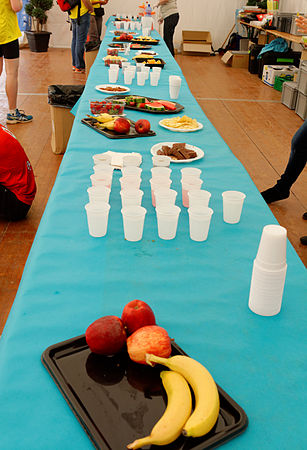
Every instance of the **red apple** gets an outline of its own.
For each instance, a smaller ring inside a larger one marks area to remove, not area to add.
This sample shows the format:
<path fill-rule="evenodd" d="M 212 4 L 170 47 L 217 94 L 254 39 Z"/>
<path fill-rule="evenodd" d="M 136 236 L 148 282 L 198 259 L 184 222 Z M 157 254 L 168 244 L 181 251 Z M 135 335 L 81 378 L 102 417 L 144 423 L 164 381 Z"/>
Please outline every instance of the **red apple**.
<path fill-rule="evenodd" d="M 128 134 L 130 129 L 130 123 L 127 119 L 123 118 L 117 118 L 114 123 L 114 129 L 117 133 L 124 134 Z"/>
<path fill-rule="evenodd" d="M 128 353 L 131 359 L 135 362 L 142 364 L 146 364 L 146 353 L 153 354 L 157 356 L 166 358 L 170 356 L 171 352 L 171 340 L 166 330 L 163 328 L 155 325 L 141 327 L 131 335 L 127 340 L 127 347 Z"/>
<path fill-rule="evenodd" d="M 93 353 L 104 355 L 111 355 L 115 354 L 121 350 L 124 346 L 126 342 L 126 332 L 123 324 L 120 318 L 113 316 L 105 316 L 98 319 L 91 324 L 87 329 L 85 335 L 86 341 L 89 347 Z"/>
<path fill-rule="evenodd" d="M 140 328 L 144 327 L 147 325 L 156 325 L 156 320 L 153 311 L 149 305 L 141 300 L 133 300 L 124 307 L 121 319 L 125 327 L 126 331 L 128 335 L 133 333 Z"/>
<path fill-rule="evenodd" d="M 135 130 L 140 134 L 145 134 L 149 132 L 151 127 L 150 123 L 148 120 L 144 119 L 139 119 L 135 124 Z"/>

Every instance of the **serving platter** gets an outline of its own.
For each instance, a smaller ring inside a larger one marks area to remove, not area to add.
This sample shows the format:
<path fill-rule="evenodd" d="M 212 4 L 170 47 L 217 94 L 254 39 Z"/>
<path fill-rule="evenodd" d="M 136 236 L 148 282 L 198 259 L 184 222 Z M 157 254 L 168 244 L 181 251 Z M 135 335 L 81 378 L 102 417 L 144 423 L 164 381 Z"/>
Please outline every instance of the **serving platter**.
<path fill-rule="evenodd" d="M 204 156 L 204 151 L 198 147 L 195 146 L 190 144 L 185 144 L 185 147 L 189 150 L 193 150 L 197 155 L 197 157 L 188 159 L 175 159 L 174 157 L 170 156 L 171 159 L 171 163 L 190 163 L 203 158 Z M 162 149 L 162 146 L 166 146 L 171 147 L 178 142 L 160 142 L 162 143 L 158 143 L 151 147 L 151 154 L 154 156 L 158 154 L 157 152 Z"/>
<path fill-rule="evenodd" d="M 43 353 L 41 359 L 45 367 L 96 449 L 103 450 L 117 450 L 126 448 L 128 444 L 141 437 L 149 434 L 152 428 L 162 415 L 166 406 L 165 394 L 160 377 L 161 366 L 151 367 L 138 364 L 131 361 L 126 351 L 122 352 L 110 357 L 95 354 L 91 352 L 86 343 L 85 336 L 82 335 L 48 347 Z M 197 438 L 187 438 L 182 435 L 170 445 L 158 447 L 162 450 L 202 450 L 218 446 L 242 433 L 248 425 L 248 419 L 243 409 L 221 388 L 217 385 L 220 399 L 220 410 L 218 419 L 212 430 L 204 436 Z M 184 351 L 173 342 L 172 347 L 172 356 L 177 354 L 186 355 Z"/>
<path fill-rule="evenodd" d="M 129 109 L 154 114 L 170 114 L 177 113 L 183 110 L 184 106 L 176 102 L 170 102 L 175 104 L 176 108 L 175 110 L 154 111 L 143 108 L 142 108 L 135 106 L 125 105 L 125 109 Z M 117 100 L 121 99 L 122 100 L 126 98 L 127 96 L 118 94 L 107 97 L 106 100 Z M 147 100 L 152 101 L 157 101 L 160 99 L 149 97 L 145 97 Z"/>
<path fill-rule="evenodd" d="M 120 134 L 113 130 L 103 129 L 98 128 L 100 127 L 95 126 L 95 122 L 97 122 L 97 120 L 91 117 L 87 117 L 87 118 L 80 119 L 82 123 L 97 132 L 103 135 L 108 138 L 113 139 L 122 139 L 137 138 L 154 136 L 157 134 L 152 130 L 151 130 L 147 133 L 142 134 L 138 133 L 135 129 L 135 122 L 129 119 L 128 119 L 130 123 L 131 126 L 128 134 Z"/>
<path fill-rule="evenodd" d="M 151 68 L 156 67 L 160 67 L 163 69 L 166 63 L 165 62 L 162 58 L 156 58 L 148 56 L 147 58 L 141 58 L 137 57 L 133 58 L 136 62 L 137 63 L 142 63 L 146 66 L 150 67 Z"/>
<path fill-rule="evenodd" d="M 148 44 L 153 45 L 158 45 L 160 41 L 161 40 L 156 39 L 146 40 L 148 39 L 133 38 L 131 42 L 134 43 Z"/>
<path fill-rule="evenodd" d="M 188 129 L 182 129 L 168 126 L 161 122 L 165 119 L 163 119 L 159 121 L 159 125 L 164 128 L 174 132 L 193 132 L 201 130 L 203 128 L 203 124 L 199 122 L 197 122 L 198 126 L 194 128 Z"/>
<path fill-rule="evenodd" d="M 117 89 L 115 88 L 125 89 L 120 91 L 120 92 L 127 93 L 130 91 L 130 88 L 126 87 L 126 86 L 111 84 L 101 84 L 103 85 L 99 85 L 95 86 L 95 89 L 103 93 L 109 94 L 112 92 L 117 92 L 119 91 L 111 91 L 104 88 L 112 88 Z"/>
<path fill-rule="evenodd" d="M 149 45 L 145 45 L 131 44 L 130 49 L 131 50 L 147 50 L 151 48 L 151 46 Z M 121 51 L 124 51 L 123 43 L 128 41 L 123 41 L 124 42 L 115 43 L 108 44 L 108 47 L 113 48 L 117 48 Z"/>

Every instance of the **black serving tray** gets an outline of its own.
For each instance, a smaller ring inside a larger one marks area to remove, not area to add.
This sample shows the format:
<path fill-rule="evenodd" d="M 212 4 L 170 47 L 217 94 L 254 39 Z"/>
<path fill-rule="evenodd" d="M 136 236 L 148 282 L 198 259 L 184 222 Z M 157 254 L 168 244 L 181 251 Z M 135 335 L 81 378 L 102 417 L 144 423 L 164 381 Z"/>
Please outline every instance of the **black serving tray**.
<path fill-rule="evenodd" d="M 133 59 L 138 63 L 142 63 L 145 61 L 150 60 L 161 61 L 161 63 L 156 63 L 158 62 L 152 63 L 145 62 L 145 66 L 147 66 L 151 68 L 154 67 L 160 67 L 163 69 L 166 63 L 165 62 L 162 58 L 156 57 L 152 57 L 148 56 L 145 58 L 141 58 L 137 57 Z"/>
<path fill-rule="evenodd" d="M 118 46 L 116 43 L 114 43 L 108 44 L 108 47 L 115 48 L 119 48 L 124 49 L 123 44 L 123 42 L 129 42 L 127 41 L 117 41 Z M 151 49 L 151 46 L 149 45 L 140 45 L 140 47 L 136 48 L 130 47 L 130 50 L 147 50 Z M 120 47 L 118 47 L 119 44 Z"/>
<path fill-rule="evenodd" d="M 184 106 L 178 103 L 171 100 L 171 102 L 175 104 L 177 109 L 173 110 L 157 111 L 152 111 L 144 108 L 140 108 L 133 106 L 125 105 L 125 109 L 129 109 L 148 113 L 157 114 L 168 114 L 177 113 L 183 110 Z M 134 94 L 130 94 L 119 95 L 121 94 L 117 95 L 110 96 L 105 98 L 105 100 L 123 99 Z M 143 96 L 149 100 L 156 101 L 160 100 L 157 98 L 153 98 L 145 96 Z"/>
<path fill-rule="evenodd" d="M 130 41 L 133 43 L 147 44 L 152 45 L 158 45 L 160 41 L 159 39 L 156 39 L 152 41 L 142 40 L 135 38 L 134 38 Z"/>
<path fill-rule="evenodd" d="M 166 398 L 160 377 L 160 371 L 166 369 L 160 366 L 150 367 L 134 363 L 130 360 L 126 351 L 111 357 L 107 357 L 93 354 L 88 347 L 84 335 L 48 347 L 42 354 L 42 362 L 57 385 L 65 399 L 96 448 L 100 450 L 118 450 L 125 449 L 127 445 L 137 439 L 148 435 L 155 424 L 163 414 L 166 406 Z M 158 447 L 152 445 L 149 449 L 182 450 L 202 450 L 218 446 L 242 433 L 247 426 L 248 422 L 247 416 L 241 407 L 218 386 L 220 401 L 220 411 L 216 426 L 206 435 L 199 438 L 186 438 L 182 435 L 170 445 Z M 172 354 L 187 354 L 179 347 L 172 342 Z"/>
<path fill-rule="evenodd" d="M 143 134 L 137 133 L 134 127 L 135 123 L 135 122 L 129 119 L 131 126 L 128 134 L 119 134 L 116 132 L 112 130 L 105 130 L 97 128 L 94 124 L 96 120 L 92 118 L 82 118 L 81 122 L 94 130 L 99 133 L 111 139 L 125 139 L 142 137 L 146 137 L 155 136 L 156 134 L 155 132 L 151 130 L 147 133 Z"/>

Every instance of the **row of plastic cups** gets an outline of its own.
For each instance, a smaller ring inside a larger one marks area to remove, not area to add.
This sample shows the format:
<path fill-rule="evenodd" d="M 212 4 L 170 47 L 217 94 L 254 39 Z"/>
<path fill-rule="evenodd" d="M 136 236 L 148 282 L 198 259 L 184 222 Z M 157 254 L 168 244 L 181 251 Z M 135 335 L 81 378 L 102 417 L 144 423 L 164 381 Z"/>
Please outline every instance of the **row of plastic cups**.
<path fill-rule="evenodd" d="M 160 77 L 160 73 L 155 71 L 150 71 L 150 67 L 146 66 L 143 65 L 142 69 L 141 71 L 137 71 L 137 85 L 141 86 L 145 86 L 145 82 L 150 76 L 150 82 L 151 86 L 157 86 L 159 82 Z"/>
<path fill-rule="evenodd" d="M 140 154 L 127 154 L 123 156 L 123 166 L 126 167 L 135 167 L 135 168 L 139 167 L 142 161 L 142 158 Z M 110 166 L 112 158 L 110 154 L 108 153 L 100 153 L 102 154 L 97 154 L 93 155 L 93 159 L 95 166 Z M 113 172 L 113 166 L 111 166 L 112 170 L 112 174 Z"/>
<path fill-rule="evenodd" d="M 125 30 L 129 30 L 129 27 L 133 32 L 135 29 L 140 30 L 141 28 L 141 24 L 140 22 L 128 21 L 116 21 L 115 24 L 117 30 L 121 29 L 122 28 Z"/>

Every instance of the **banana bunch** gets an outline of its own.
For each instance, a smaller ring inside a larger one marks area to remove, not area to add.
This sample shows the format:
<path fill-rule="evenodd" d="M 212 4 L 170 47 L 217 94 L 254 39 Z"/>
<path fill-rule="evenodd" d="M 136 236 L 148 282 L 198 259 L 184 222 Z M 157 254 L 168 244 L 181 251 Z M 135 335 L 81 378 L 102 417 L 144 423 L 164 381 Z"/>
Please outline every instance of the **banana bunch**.
<path fill-rule="evenodd" d="M 128 445 L 128 449 L 137 449 L 149 444 L 162 445 L 166 445 L 175 440 L 181 433 L 187 437 L 199 437 L 208 433 L 216 423 L 219 413 L 220 404 L 218 391 L 215 383 L 211 375 L 203 365 L 188 356 L 178 355 L 168 358 L 162 358 L 147 353 L 146 358 L 147 363 L 151 365 L 157 363 L 167 367 L 171 370 L 161 373 L 163 384 L 167 393 L 168 402 L 166 410 L 164 414 L 154 428 L 149 436 L 138 440 Z M 194 393 L 195 399 L 195 407 L 191 415 L 191 400 L 188 394 L 190 391 L 188 384 L 190 385 Z M 176 375 L 180 375 L 179 379 Z"/>
<path fill-rule="evenodd" d="M 115 120 L 119 117 L 117 116 L 113 116 L 109 114 L 105 113 L 104 113 L 97 116 L 91 116 L 89 115 L 87 116 L 96 120 L 96 126 L 97 126 L 101 129 L 103 129 L 114 130 L 114 126 Z"/>

